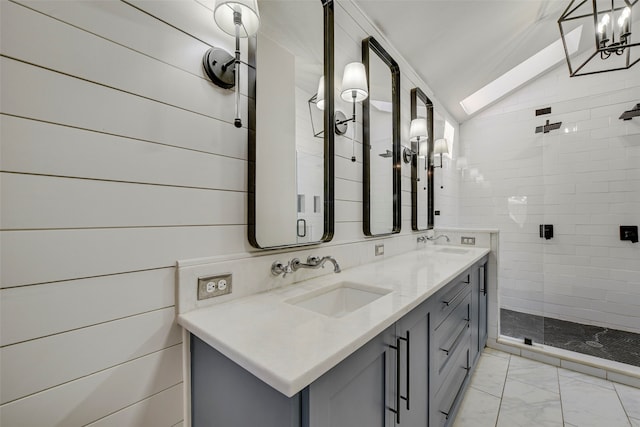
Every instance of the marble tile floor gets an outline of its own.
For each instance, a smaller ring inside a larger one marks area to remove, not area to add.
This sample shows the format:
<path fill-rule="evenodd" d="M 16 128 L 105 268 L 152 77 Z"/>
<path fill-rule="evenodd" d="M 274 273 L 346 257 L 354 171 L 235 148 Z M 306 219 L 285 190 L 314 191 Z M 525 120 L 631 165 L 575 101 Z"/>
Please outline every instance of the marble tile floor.
<path fill-rule="evenodd" d="M 513 355 L 487 347 L 481 356 L 453 425 L 457 427 L 482 427 L 486 426 L 507 427 L 525 426 L 538 427 L 556 426 L 563 427 L 640 427 L 640 389 L 620 384 Z"/>
<path fill-rule="evenodd" d="M 640 367 L 640 334 L 607 328 L 570 322 L 547 317 L 538 316 L 505 309 L 501 309 L 500 327 L 502 335 L 520 339 L 525 337 L 530 338 L 535 342 L 550 346 L 632 365 Z"/>

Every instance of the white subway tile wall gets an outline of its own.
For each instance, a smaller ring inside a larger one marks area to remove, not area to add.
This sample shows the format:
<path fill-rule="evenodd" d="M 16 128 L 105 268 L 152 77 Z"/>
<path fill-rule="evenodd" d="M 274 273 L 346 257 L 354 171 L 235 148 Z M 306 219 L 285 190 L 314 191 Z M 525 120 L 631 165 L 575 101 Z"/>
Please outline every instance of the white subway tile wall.
<path fill-rule="evenodd" d="M 461 154 L 466 160 L 466 168 L 449 171 L 459 179 L 460 226 L 495 227 L 501 231 L 499 278 L 501 307 L 583 323 L 640 332 L 640 245 L 619 240 L 619 225 L 640 225 L 640 120 L 623 121 L 617 118 L 640 101 L 640 74 L 637 69 L 570 78 L 564 64 L 467 121 L 461 125 Z M 536 135 L 533 130 L 548 120 L 552 123 L 562 121 L 561 129 Z M 548 241 L 539 237 L 539 224 L 554 224 L 554 237 Z M 535 117 L 535 109 L 551 107 L 551 114 Z"/>

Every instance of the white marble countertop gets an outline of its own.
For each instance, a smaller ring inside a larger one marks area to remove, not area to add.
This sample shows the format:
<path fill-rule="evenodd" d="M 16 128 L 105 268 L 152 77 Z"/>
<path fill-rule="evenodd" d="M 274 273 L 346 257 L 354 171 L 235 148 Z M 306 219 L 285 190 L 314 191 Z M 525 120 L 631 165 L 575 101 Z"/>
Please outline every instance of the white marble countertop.
<path fill-rule="evenodd" d="M 344 270 L 339 274 L 330 274 L 266 292 L 199 309 L 178 315 L 178 323 L 205 342 L 277 390 L 289 397 L 294 395 L 413 309 L 488 253 L 486 248 L 463 248 L 469 251 L 463 254 L 441 252 L 448 245 L 429 245 L 424 248 L 372 263 Z M 392 291 L 367 305 L 341 318 L 328 317 L 288 303 L 284 301 L 342 281 L 350 281 L 388 289 Z"/>

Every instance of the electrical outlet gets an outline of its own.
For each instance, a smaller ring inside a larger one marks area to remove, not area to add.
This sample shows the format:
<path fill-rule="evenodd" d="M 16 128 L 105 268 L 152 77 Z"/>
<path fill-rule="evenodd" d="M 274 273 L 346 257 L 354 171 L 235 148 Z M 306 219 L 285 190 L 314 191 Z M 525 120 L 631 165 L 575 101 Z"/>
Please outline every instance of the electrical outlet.
<path fill-rule="evenodd" d="M 461 244 L 464 245 L 475 245 L 475 237 L 461 237 Z"/>
<path fill-rule="evenodd" d="M 219 296 L 231 293 L 232 287 L 232 273 L 226 273 L 219 275 L 202 277 L 198 278 L 198 292 L 197 299 L 200 300 Z"/>
<path fill-rule="evenodd" d="M 379 244 L 375 245 L 375 256 L 379 256 L 384 255 L 384 244 Z"/>

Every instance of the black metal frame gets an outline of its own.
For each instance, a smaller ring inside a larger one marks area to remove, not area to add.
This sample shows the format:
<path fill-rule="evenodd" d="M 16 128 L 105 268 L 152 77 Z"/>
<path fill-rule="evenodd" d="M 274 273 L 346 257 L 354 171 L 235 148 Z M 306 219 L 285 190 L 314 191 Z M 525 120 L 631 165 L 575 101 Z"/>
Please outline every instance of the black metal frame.
<path fill-rule="evenodd" d="M 418 221 L 418 187 L 419 182 L 418 160 L 419 146 L 414 148 L 412 143 L 412 151 L 417 154 L 412 156 L 411 165 L 412 217 L 412 231 L 422 231 L 434 228 L 434 182 L 433 177 L 434 171 L 433 162 L 434 134 L 433 103 L 420 88 L 413 88 L 411 91 L 411 120 L 417 119 L 417 101 L 420 100 L 425 104 L 427 111 L 428 151 L 426 160 L 427 168 L 427 189 L 428 193 L 427 200 L 427 228 L 419 228 Z"/>
<path fill-rule="evenodd" d="M 597 29 L 598 21 L 598 17 L 597 0 L 592 0 L 592 13 L 575 16 L 570 16 L 589 0 L 572 0 L 569 4 L 558 20 L 559 28 L 569 71 L 571 77 L 595 74 L 612 71 L 623 70 L 628 69 L 640 61 L 640 58 L 630 63 L 630 55 L 631 47 L 640 46 L 640 42 L 630 43 L 625 46 L 626 51 L 626 67 L 621 67 L 582 73 L 579 72 L 597 55 L 607 52 L 610 48 L 600 46 L 597 33 L 595 39 L 595 51 L 583 62 L 574 70 L 572 66 L 565 39 L 565 35 L 562 23 L 570 21 L 592 17 L 594 25 Z M 627 6 L 632 7 L 640 0 L 631 1 L 629 0 L 623 0 Z"/>
<path fill-rule="evenodd" d="M 257 37 L 249 38 L 248 60 L 250 65 L 248 74 L 249 82 L 249 92 L 248 107 L 249 111 L 248 134 L 248 240 L 253 247 L 261 249 L 276 249 L 314 245 L 332 240 L 334 233 L 335 212 L 334 191 L 334 134 L 333 129 L 335 121 L 334 98 L 334 0 L 320 0 L 323 6 L 324 24 L 324 64 L 325 86 L 324 135 L 324 232 L 322 237 L 319 241 L 267 247 L 262 247 L 256 238 L 256 116 L 256 65 Z"/>
<path fill-rule="evenodd" d="M 393 227 L 391 233 L 375 234 L 371 233 L 370 210 L 371 191 L 370 170 L 371 165 L 370 158 L 370 96 L 363 101 L 363 231 L 366 236 L 381 236 L 399 233 L 401 229 L 401 160 L 400 137 L 400 70 L 398 64 L 371 35 L 362 41 L 362 59 L 365 66 L 368 86 L 370 83 L 370 76 L 369 55 L 372 50 L 390 69 L 392 77 L 392 132 L 393 142 L 392 146 L 393 156 Z"/>

